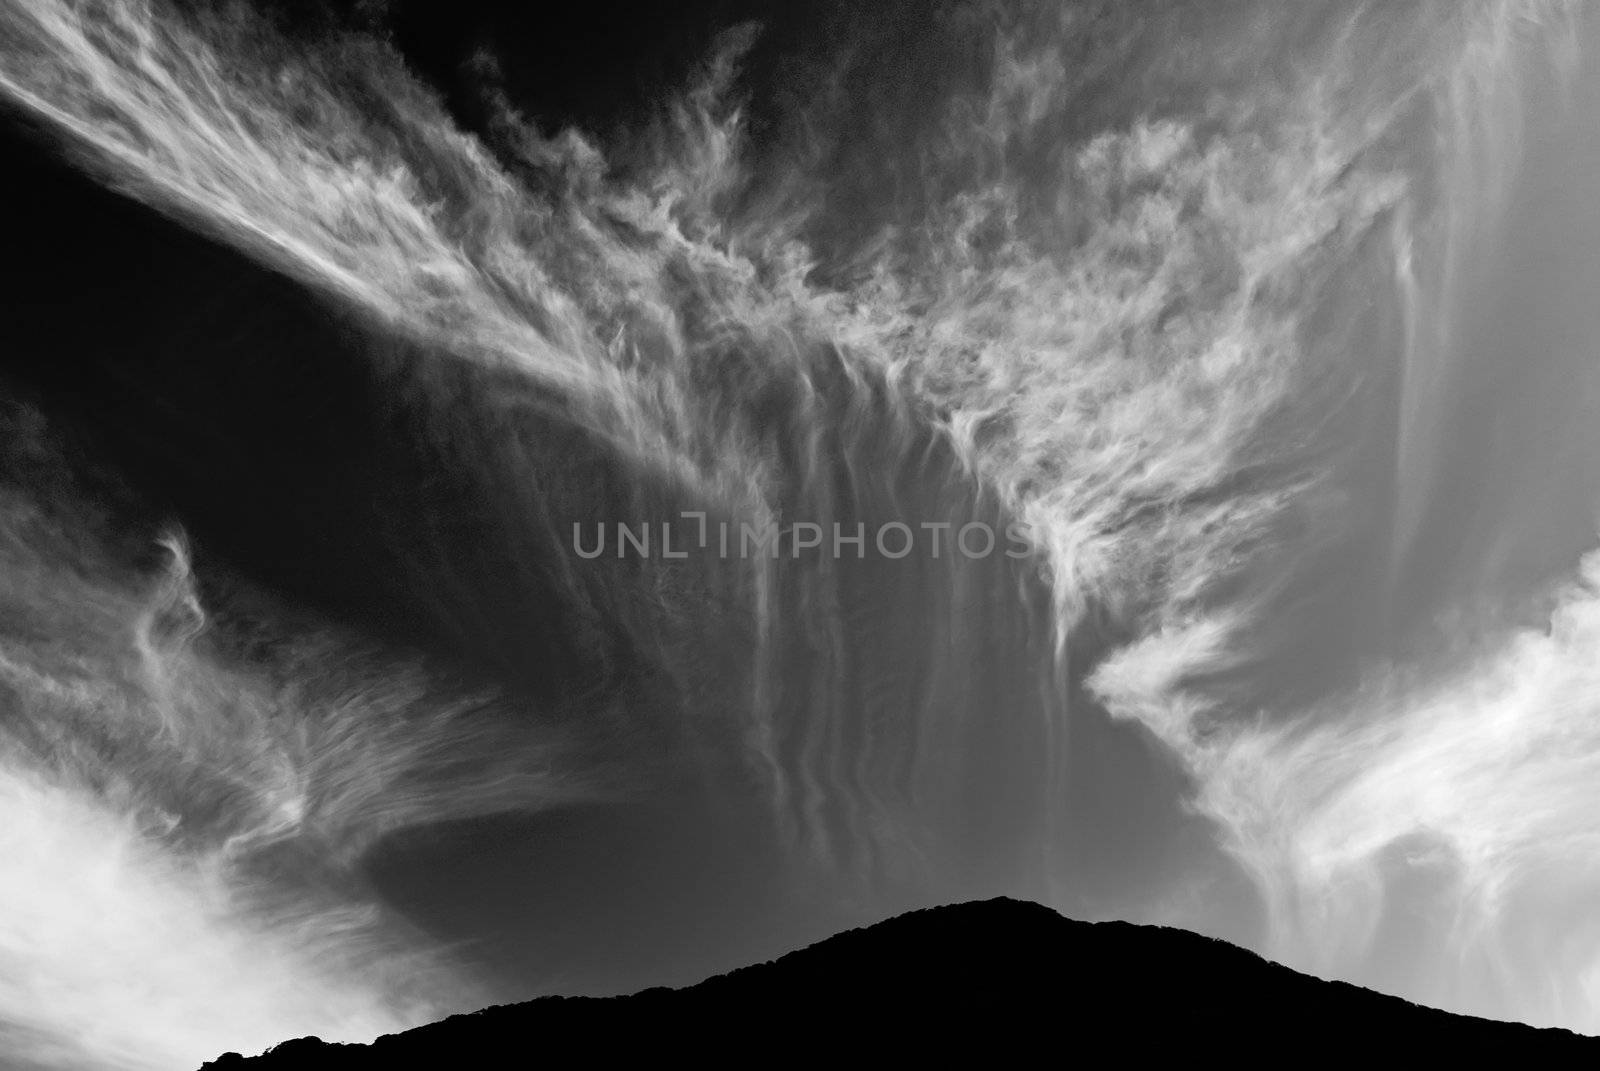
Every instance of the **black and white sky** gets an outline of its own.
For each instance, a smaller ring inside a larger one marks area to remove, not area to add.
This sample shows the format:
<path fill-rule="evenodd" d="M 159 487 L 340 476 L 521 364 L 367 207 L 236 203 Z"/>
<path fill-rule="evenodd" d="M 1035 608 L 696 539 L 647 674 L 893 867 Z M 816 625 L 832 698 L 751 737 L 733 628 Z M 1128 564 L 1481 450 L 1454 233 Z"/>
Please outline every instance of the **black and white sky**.
<path fill-rule="evenodd" d="M 0 0 L 5 232 L 0 322 L 0 1038 L 26 1067 L 167 1068 L 308 1033 L 357 1039 L 497 1001 L 688 982 L 911 907 L 1007 893 L 1077 916 L 1175 924 L 1224 937 L 1299 968 L 1477 1014 L 1600 1029 L 1600 522 L 1600 303 L 1596 25 L 1584 4 L 1554 0 L 771 3 L 502 5 L 473 0 L 259 8 L 155 0 Z M 784 533 L 776 554 L 740 553 L 739 527 Z M 992 553 L 955 538 L 1000 532 Z"/>

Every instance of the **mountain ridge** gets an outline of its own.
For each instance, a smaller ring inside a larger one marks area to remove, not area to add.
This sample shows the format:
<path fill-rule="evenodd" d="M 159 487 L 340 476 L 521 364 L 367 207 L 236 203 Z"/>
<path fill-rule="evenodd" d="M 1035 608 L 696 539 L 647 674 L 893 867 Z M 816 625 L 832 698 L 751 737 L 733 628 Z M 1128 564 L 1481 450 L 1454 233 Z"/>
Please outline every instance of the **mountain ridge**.
<path fill-rule="evenodd" d="M 1225 1039 L 1253 1050 L 1314 1047 L 1318 1055 L 1454 1051 L 1542 1058 L 1600 1056 L 1600 1042 L 1563 1030 L 1456 1015 L 1342 982 L 1317 980 L 1220 940 L 1169 927 L 1071 920 L 1039 904 L 1001 898 L 912 911 L 680 989 L 658 987 L 616 997 L 548 997 L 457 1015 L 361 1046 L 294 1038 L 254 1058 L 230 1052 L 204 1065 L 203 1071 L 389 1067 L 399 1061 L 451 1059 L 457 1066 L 520 1066 L 519 1045 L 586 1045 L 608 1056 L 669 1052 L 689 1043 L 732 1044 L 731 1059 L 750 1040 L 780 1044 L 789 1058 L 875 1051 L 896 1056 L 981 1051 L 991 1059 L 1039 1045 L 1115 1044 L 1131 1055 L 1190 1055 Z"/>

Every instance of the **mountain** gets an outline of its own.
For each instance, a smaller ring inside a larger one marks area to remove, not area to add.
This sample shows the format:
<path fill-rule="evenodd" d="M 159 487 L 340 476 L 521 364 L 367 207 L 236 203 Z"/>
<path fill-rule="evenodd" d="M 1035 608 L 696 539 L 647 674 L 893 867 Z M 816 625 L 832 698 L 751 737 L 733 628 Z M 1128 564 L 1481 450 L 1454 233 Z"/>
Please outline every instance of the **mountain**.
<path fill-rule="evenodd" d="M 1001 1065 L 1078 1054 L 1111 1054 L 1116 1060 L 1181 1059 L 1240 1061 L 1460 1055 L 1538 1060 L 1600 1058 L 1600 1041 L 1561 1031 L 1454 1015 L 1346 984 L 1313 979 L 1221 941 L 1170 928 L 1073 921 L 1037 904 L 999 899 L 917 911 L 828 939 L 806 949 L 677 990 L 654 989 L 614 999 L 551 997 L 459 1016 L 360 1046 L 328 1044 L 312 1037 L 289 1041 L 256 1058 L 230 1053 L 205 1065 L 204 1071 L 255 1071 L 386 1068 L 405 1065 L 496 1068 L 522 1067 L 551 1054 L 579 1054 L 594 1060 L 677 1059 L 701 1064 L 877 1058 L 977 1059 Z"/>

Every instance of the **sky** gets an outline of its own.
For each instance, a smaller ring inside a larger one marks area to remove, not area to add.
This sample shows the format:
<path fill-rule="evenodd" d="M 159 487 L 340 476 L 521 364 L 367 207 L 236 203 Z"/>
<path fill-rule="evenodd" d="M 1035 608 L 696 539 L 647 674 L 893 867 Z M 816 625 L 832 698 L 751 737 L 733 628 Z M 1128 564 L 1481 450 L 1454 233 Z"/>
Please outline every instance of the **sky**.
<path fill-rule="evenodd" d="M 0 899 L 32 924 L 0 929 L 0 960 L 77 997 L 50 1005 L 108 1025 L 84 1041 L 32 992 L 0 990 L 0 1022 L 40 1066 L 148 1067 L 315 1030 L 354 1038 L 495 1000 L 687 982 L 916 905 L 1005 893 L 1078 915 L 1184 925 L 1301 967 L 1459 1010 L 1592 1029 L 1596 1022 L 1593 674 L 1596 404 L 1591 291 L 1600 218 L 1582 180 L 1600 160 L 1588 15 L 1562 2 L 996 4 L 778 5 L 725 1 L 688 9 L 401 3 L 299 8 L 275 24 L 154 4 L 0 4 L 8 237 L 0 528 L 7 567 L 0 664 L 11 750 L 0 785 L 20 815 Z M 687 517 L 760 526 L 1022 526 L 1029 555 L 816 550 L 754 560 L 718 552 L 583 555 L 570 533 L 644 524 L 689 532 Z M 108 920 L 104 957 L 69 940 L 86 919 Z M 178 1029 L 215 1006 L 216 1030 Z"/>

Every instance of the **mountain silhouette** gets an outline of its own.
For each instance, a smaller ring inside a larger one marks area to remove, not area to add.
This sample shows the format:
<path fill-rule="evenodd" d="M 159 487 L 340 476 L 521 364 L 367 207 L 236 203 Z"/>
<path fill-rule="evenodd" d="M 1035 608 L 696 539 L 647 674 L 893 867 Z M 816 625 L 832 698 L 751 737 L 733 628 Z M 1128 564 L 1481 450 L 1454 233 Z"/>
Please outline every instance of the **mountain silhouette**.
<path fill-rule="evenodd" d="M 712 1065 L 767 1061 L 931 1058 L 1004 1064 L 1093 1053 L 1094 1059 L 1258 1061 L 1369 1057 L 1383 1060 L 1452 1054 L 1536 1061 L 1600 1058 L 1600 1042 L 1573 1033 L 1451 1014 L 1339 982 L 1316 980 L 1222 941 L 1171 928 L 1073 921 L 1035 903 L 996 899 L 912 912 L 683 989 L 652 989 L 621 998 L 549 997 L 462 1015 L 363 1045 L 330 1044 L 311 1037 L 288 1041 L 255 1058 L 229 1053 L 205 1065 L 204 1071 L 255 1071 L 388 1068 L 397 1066 L 522 1067 L 552 1055 L 575 1054 L 599 1061 L 677 1059 Z"/>

